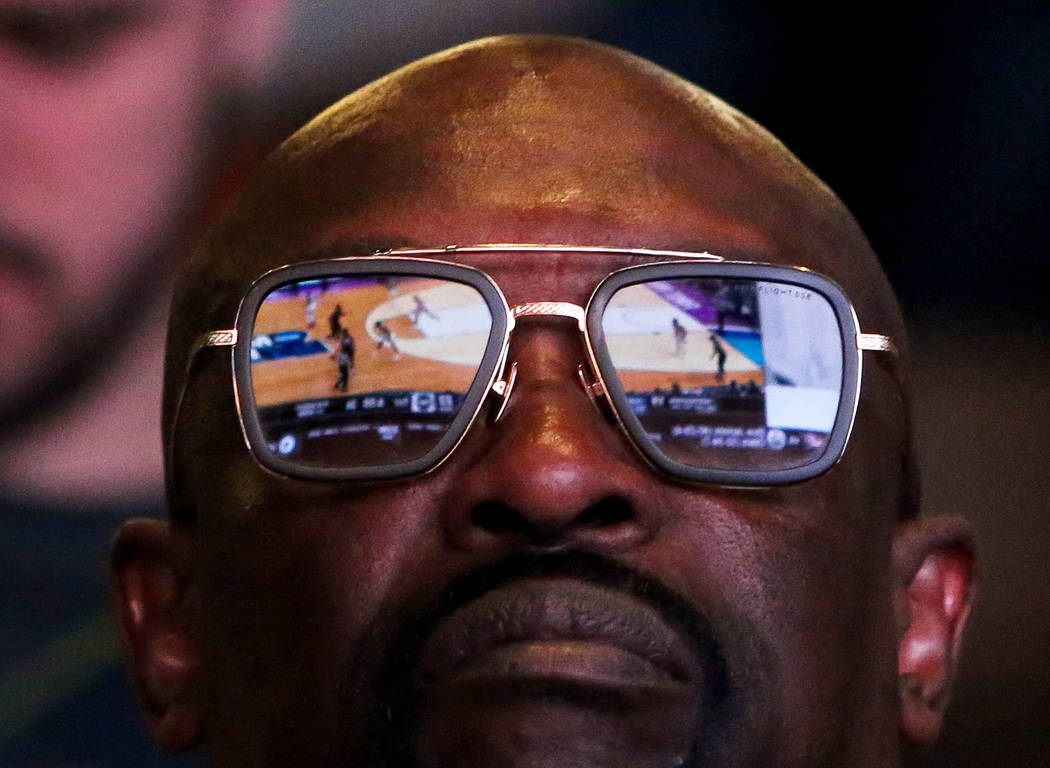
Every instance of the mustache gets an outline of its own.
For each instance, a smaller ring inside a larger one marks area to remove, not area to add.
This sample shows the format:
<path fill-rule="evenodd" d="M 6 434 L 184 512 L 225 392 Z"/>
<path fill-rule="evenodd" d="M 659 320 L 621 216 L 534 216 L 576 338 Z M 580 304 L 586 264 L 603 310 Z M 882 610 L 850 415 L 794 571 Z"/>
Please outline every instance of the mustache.
<path fill-rule="evenodd" d="M 540 578 L 570 578 L 629 596 L 655 610 L 664 622 L 677 630 L 687 641 L 704 671 L 704 685 L 701 693 L 705 709 L 714 713 L 730 696 L 730 678 L 722 642 L 708 617 L 681 595 L 657 579 L 607 557 L 589 551 L 572 550 L 544 553 L 517 553 L 499 562 L 466 573 L 447 584 L 425 608 L 402 622 L 400 628 L 393 633 L 394 641 L 386 649 L 374 648 L 382 662 L 369 681 L 347 677 L 340 691 L 348 699 L 367 695 L 371 706 L 370 729 L 382 754 L 382 765 L 416 766 L 414 751 L 425 690 L 420 671 L 422 649 L 439 624 L 453 613 L 489 593 L 520 580 Z M 371 633 L 372 643 L 391 635 L 384 632 Z"/>
<path fill-rule="evenodd" d="M 19 233 L 13 228 L 0 221 L 0 264 L 20 275 L 33 285 L 42 286 L 54 278 L 54 271 L 44 249 L 25 236 Z"/>

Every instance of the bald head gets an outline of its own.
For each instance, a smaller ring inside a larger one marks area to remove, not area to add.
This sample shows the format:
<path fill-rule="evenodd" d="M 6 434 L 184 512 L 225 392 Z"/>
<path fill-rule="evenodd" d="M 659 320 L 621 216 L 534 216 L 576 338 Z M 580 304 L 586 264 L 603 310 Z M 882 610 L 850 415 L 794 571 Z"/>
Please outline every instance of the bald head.
<path fill-rule="evenodd" d="M 856 222 L 834 194 L 764 129 L 714 96 L 643 59 L 614 48 L 578 39 L 551 37 L 503 37 L 480 40 L 417 61 L 345 97 L 297 132 L 270 157 L 248 192 L 191 263 L 180 294 L 188 302 L 175 307 L 167 391 L 177 390 L 186 348 L 193 335 L 229 321 L 249 281 L 268 268 L 301 260 L 340 242 L 384 248 L 404 245 L 491 242 L 552 242 L 706 249 L 726 256 L 804 265 L 832 276 L 846 287 L 866 322 L 900 338 L 902 325 L 888 283 Z M 211 297 L 202 312 L 199 297 Z"/>

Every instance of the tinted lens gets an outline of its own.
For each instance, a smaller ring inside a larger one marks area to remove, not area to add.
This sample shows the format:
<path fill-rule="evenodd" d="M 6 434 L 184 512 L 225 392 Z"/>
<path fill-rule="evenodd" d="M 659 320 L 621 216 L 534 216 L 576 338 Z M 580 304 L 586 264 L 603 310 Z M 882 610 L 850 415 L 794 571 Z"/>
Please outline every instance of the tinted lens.
<path fill-rule="evenodd" d="M 649 447 L 674 462 L 696 468 L 721 470 L 780 471 L 801 467 L 823 456 L 838 414 L 843 382 L 844 346 L 835 310 L 827 299 L 812 288 L 785 282 L 704 277 L 660 280 L 627 285 L 614 292 L 600 320 L 611 364 Z"/>
<path fill-rule="evenodd" d="M 481 293 L 471 285 L 443 278 L 390 273 L 316 278 L 281 284 L 263 298 L 252 328 L 250 367 L 256 413 L 267 451 L 284 461 L 319 469 L 361 469 L 393 466 L 419 460 L 433 450 L 449 432 L 482 365 L 493 324 L 492 312 Z"/>

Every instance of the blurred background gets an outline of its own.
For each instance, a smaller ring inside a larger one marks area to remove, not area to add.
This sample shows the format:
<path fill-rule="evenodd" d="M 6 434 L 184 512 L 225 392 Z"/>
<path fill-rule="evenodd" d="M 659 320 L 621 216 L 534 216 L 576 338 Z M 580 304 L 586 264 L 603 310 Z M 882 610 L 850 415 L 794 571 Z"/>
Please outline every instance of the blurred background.
<path fill-rule="evenodd" d="M 204 189 L 181 219 L 183 236 L 220 210 L 265 151 L 333 100 L 398 66 L 447 46 L 488 34 L 532 31 L 576 34 L 624 47 L 702 85 L 766 126 L 835 190 L 863 225 L 897 290 L 913 331 L 915 403 L 927 512 L 963 515 L 978 529 L 983 564 L 978 598 L 951 716 L 938 746 L 906 753 L 907 766 L 1045 765 L 1050 743 L 1050 595 L 1045 586 L 1050 558 L 1050 314 L 1043 277 L 1050 223 L 1050 5 L 1044 2 L 856 3 L 838 6 L 719 0 L 700 2 L 608 0 L 313 0 L 288 4 L 268 22 L 269 54 L 241 95 L 220 105 L 238 119 L 223 121 L 221 140 L 209 143 L 207 168 L 184 182 Z M 120 678 L 107 664 L 113 640 L 82 606 L 104 594 L 104 581 L 86 576 L 75 591 L 66 585 L 74 566 L 90 570 L 115 519 L 126 511 L 156 510 L 156 481 L 127 493 L 93 491 L 93 522 L 83 523 L 75 479 L 57 494 L 10 471 L 0 473 L 0 501 L 10 510 L 0 522 L 12 556 L 0 568 L 0 580 L 24 585 L 46 560 L 55 569 L 50 581 L 36 580 L 10 614 L 33 618 L 46 591 L 65 594 L 66 615 L 86 616 L 63 634 L 37 627 L 18 641 L 14 621 L 1 628 L 0 639 L 22 662 L 0 676 L 0 694 L 17 697 L 0 704 L 0 755 L 10 748 L 11 765 L 143 765 L 114 742 L 72 764 L 38 746 L 53 719 L 90 735 L 97 720 L 40 692 L 41 680 L 71 693 Z M 0 0 L 0 52 L 66 30 L 33 26 L 3 10 L 36 5 L 34 0 Z M 91 660 L 86 674 L 34 678 L 31 672 L 70 652 Z M 15 454 L 16 436 L 42 427 L 7 414 L 0 423 L 0 461 Z M 94 545 L 56 554 L 54 536 L 80 525 Z M 85 409 L 100 388 L 90 375 L 63 407 Z M 27 530 L 24 517 L 39 507 L 63 511 L 40 530 Z M 168 237 L 157 240 L 178 254 L 192 237 Z M 14 87 L 0 75 L 0 115 Z M 0 154 L 0 196 L 8 167 Z"/>

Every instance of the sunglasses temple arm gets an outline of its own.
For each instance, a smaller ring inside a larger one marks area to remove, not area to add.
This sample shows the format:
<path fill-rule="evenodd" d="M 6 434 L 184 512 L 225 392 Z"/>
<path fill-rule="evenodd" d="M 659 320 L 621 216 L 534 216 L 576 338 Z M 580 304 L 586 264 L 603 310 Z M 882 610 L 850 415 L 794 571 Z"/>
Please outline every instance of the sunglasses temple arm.
<path fill-rule="evenodd" d="M 236 345 L 238 337 L 238 329 L 223 329 L 203 333 L 196 338 L 189 351 L 182 381 L 174 407 L 171 424 L 171 431 L 165 448 L 166 458 L 166 465 L 169 473 L 174 465 L 174 434 L 180 419 L 181 411 L 187 389 L 199 352 L 208 347 L 228 347 Z M 173 497 L 169 486 L 169 499 Z M 166 479 L 166 484 L 170 485 L 170 479 Z"/>
<path fill-rule="evenodd" d="M 856 342 L 858 350 L 865 351 L 887 352 L 896 357 L 899 355 L 898 349 L 892 339 L 888 336 L 882 334 L 870 333 L 858 333 Z"/>
<path fill-rule="evenodd" d="M 236 345 L 239 332 L 235 329 L 224 329 L 206 332 L 197 337 L 189 351 L 181 385 L 173 414 L 172 426 L 173 432 L 178 420 L 185 395 L 199 352 L 208 347 L 231 347 Z"/>
<path fill-rule="evenodd" d="M 187 365 L 187 374 L 194 358 L 199 351 L 206 347 L 212 347 L 235 346 L 238 339 L 238 329 L 222 329 L 203 333 L 196 340 L 191 348 Z"/>

